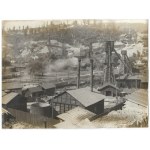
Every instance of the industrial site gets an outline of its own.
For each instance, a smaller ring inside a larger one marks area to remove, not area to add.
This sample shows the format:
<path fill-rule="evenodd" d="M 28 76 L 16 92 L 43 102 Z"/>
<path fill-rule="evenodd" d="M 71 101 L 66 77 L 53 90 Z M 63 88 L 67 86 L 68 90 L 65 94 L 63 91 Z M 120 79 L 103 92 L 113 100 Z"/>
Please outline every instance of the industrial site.
<path fill-rule="evenodd" d="M 141 22 L 137 22 L 120 20 L 71 20 L 15 21 L 3 21 L 2 24 L 2 106 L 2 129 L 35 129 L 46 128 L 52 129 L 105 128 L 143 128 L 148 127 L 148 37 L 148 23 L 146 19 Z"/>

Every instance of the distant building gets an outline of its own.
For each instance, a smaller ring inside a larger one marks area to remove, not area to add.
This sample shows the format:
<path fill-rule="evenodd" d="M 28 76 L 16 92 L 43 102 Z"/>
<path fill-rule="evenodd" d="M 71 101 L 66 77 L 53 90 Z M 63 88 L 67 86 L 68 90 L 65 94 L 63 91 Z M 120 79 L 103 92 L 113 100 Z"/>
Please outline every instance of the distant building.
<path fill-rule="evenodd" d="M 15 92 L 21 94 L 22 93 L 22 89 L 23 85 L 20 83 L 2 83 L 2 90 L 5 91 L 9 92 L 7 91 L 11 92 Z"/>
<path fill-rule="evenodd" d="M 104 102 L 105 96 L 99 93 L 94 90 L 92 93 L 89 88 L 79 88 L 81 89 L 69 90 L 64 92 L 54 97 L 53 101 L 53 105 L 56 111 L 58 111 L 59 114 L 63 113 L 76 107 L 79 106 L 88 110 L 96 114 L 100 114 L 104 112 Z"/>
<path fill-rule="evenodd" d="M 42 95 L 43 97 L 43 90 L 41 86 L 39 86 L 35 87 L 27 88 L 26 90 L 22 91 L 23 95 L 27 98 L 27 101 L 36 101 L 38 97 L 39 99 Z"/>
<path fill-rule="evenodd" d="M 148 89 L 148 78 L 145 76 L 141 78 L 141 89 Z"/>
<path fill-rule="evenodd" d="M 15 70 L 18 72 L 19 72 L 23 71 L 26 67 L 23 65 L 14 65 Z"/>
<path fill-rule="evenodd" d="M 3 96 L 2 99 L 2 104 L 3 108 L 8 109 L 6 108 L 11 108 L 19 110 L 26 111 L 27 109 L 27 103 L 25 97 L 24 97 L 21 95 L 17 93 L 12 92 L 10 93 L 9 93 Z"/>
<path fill-rule="evenodd" d="M 117 78 L 116 77 L 117 85 L 120 89 L 121 88 L 140 88 L 141 82 L 141 77 L 138 75 L 130 75 L 124 74 L 126 75 L 121 76 Z"/>
<path fill-rule="evenodd" d="M 102 86 L 98 88 L 98 91 L 102 92 L 100 93 L 106 96 L 114 96 L 112 97 L 119 95 L 120 93 L 120 89 L 114 85 L 110 83 L 107 83 Z"/>
<path fill-rule="evenodd" d="M 56 86 L 55 84 L 49 83 L 43 83 L 41 86 L 43 90 L 44 95 L 51 96 L 53 96 L 55 94 Z"/>

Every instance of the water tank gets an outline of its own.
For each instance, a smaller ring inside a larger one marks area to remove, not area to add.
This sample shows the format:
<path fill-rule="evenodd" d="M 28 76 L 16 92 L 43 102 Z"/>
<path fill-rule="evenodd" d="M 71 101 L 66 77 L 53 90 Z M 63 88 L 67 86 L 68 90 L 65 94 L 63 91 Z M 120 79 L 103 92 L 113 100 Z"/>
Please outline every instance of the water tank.
<path fill-rule="evenodd" d="M 50 104 L 46 103 L 35 103 L 31 105 L 30 112 L 31 114 L 40 115 L 38 116 L 52 117 L 52 106 L 51 108 Z M 54 108 L 53 110 L 53 118 L 55 118 L 58 114 L 56 110 Z"/>

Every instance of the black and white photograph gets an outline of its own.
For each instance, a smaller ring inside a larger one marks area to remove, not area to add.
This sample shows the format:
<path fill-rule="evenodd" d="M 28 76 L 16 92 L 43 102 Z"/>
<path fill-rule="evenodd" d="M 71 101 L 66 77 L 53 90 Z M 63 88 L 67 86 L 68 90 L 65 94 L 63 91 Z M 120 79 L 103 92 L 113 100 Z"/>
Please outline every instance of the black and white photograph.
<path fill-rule="evenodd" d="M 148 20 L 121 20 L 114 19 L 110 20 L 102 19 L 71 19 L 51 20 L 3 20 L 2 23 L 2 108 L 2 129 L 43 129 L 47 128 L 54 129 L 73 129 L 106 128 L 143 128 L 148 127 Z"/>

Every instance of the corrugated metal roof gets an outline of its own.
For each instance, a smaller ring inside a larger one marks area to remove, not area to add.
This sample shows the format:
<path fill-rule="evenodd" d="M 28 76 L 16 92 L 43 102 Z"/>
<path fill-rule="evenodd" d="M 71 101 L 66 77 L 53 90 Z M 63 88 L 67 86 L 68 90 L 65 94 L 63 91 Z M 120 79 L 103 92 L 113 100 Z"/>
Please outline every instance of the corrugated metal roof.
<path fill-rule="evenodd" d="M 95 113 L 89 111 L 85 109 L 80 107 L 77 107 L 65 113 L 58 115 L 57 117 L 65 121 L 69 121 L 76 124 L 80 122 L 82 120 L 86 119 L 86 118 L 90 119 L 92 117 L 96 115 L 97 114 L 93 114 Z"/>
<path fill-rule="evenodd" d="M 136 91 L 136 89 L 134 88 L 129 88 L 131 89 L 127 88 L 125 88 L 124 87 L 123 92 L 130 94 Z"/>
<path fill-rule="evenodd" d="M 87 118 L 83 120 L 76 125 L 80 128 L 95 128 L 94 124 L 88 119 Z"/>
<path fill-rule="evenodd" d="M 45 89 L 55 88 L 57 86 L 55 84 L 51 83 L 43 83 L 41 86 Z"/>
<path fill-rule="evenodd" d="M 6 95 L 7 93 L 6 94 L 3 90 L 2 92 L 2 97 Z"/>
<path fill-rule="evenodd" d="M 140 89 L 136 91 L 131 94 L 126 96 L 127 99 L 132 102 L 146 107 L 148 106 L 148 91 L 143 89 Z"/>
<path fill-rule="evenodd" d="M 22 89 L 23 85 L 20 83 L 15 83 L 11 82 L 13 83 L 2 83 L 2 90 L 6 90 L 9 89 L 7 90 L 12 89 Z"/>
<path fill-rule="evenodd" d="M 12 100 L 18 95 L 20 94 L 12 92 L 2 97 L 2 104 L 7 104 Z"/>
<path fill-rule="evenodd" d="M 88 89 L 90 88 L 79 88 L 81 89 L 71 90 L 65 91 L 68 93 L 77 100 L 83 105 L 86 107 L 87 107 L 100 101 L 105 99 L 105 96 L 99 93 L 94 91 L 92 92 Z"/>
<path fill-rule="evenodd" d="M 10 114 L 6 109 L 2 108 L 2 114 Z"/>
<path fill-rule="evenodd" d="M 76 123 L 76 124 L 69 121 L 67 121 L 61 122 L 55 125 L 54 126 L 54 127 L 64 129 L 69 129 L 84 128 L 95 128 L 94 124 L 93 123 L 89 121 L 90 120 L 86 118 L 86 119 L 83 120 L 78 123 Z"/>
<path fill-rule="evenodd" d="M 102 86 L 98 88 L 98 92 L 99 91 L 103 89 L 108 86 L 110 86 L 118 90 L 121 90 L 119 88 L 114 85 L 110 83 L 107 83 Z"/>
<path fill-rule="evenodd" d="M 133 80 L 137 80 L 135 79 L 140 80 L 141 78 L 141 76 L 137 75 L 129 75 L 127 79 Z"/>
<path fill-rule="evenodd" d="M 73 129 L 78 128 L 77 125 L 75 125 L 68 121 L 63 121 L 65 122 L 61 122 L 53 126 L 56 128 L 67 129 Z"/>

